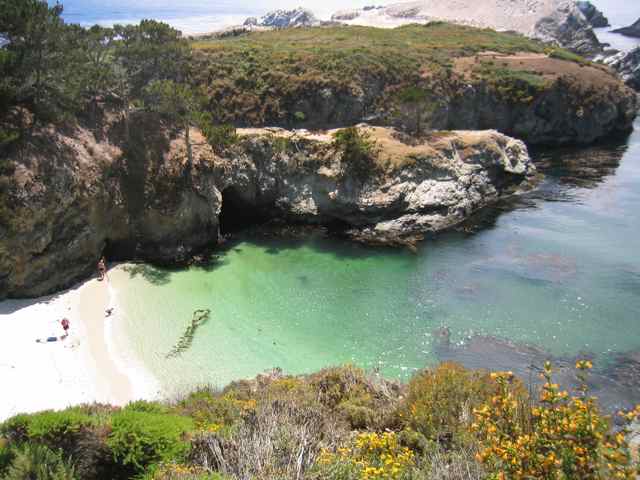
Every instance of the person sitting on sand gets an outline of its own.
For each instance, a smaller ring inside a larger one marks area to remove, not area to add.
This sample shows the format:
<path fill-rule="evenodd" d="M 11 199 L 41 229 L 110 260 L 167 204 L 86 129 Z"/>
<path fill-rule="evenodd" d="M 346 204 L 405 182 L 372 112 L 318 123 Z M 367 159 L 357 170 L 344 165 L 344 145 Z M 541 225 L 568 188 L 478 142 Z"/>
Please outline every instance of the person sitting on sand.
<path fill-rule="evenodd" d="M 49 337 L 41 339 L 36 339 L 36 343 L 47 343 L 61 341 L 65 340 L 68 336 L 67 332 L 65 334 L 59 337 Z"/>
<path fill-rule="evenodd" d="M 104 256 L 102 257 L 101 257 L 98 263 L 98 268 L 99 278 L 97 278 L 101 281 L 103 280 L 106 274 L 106 261 Z"/>

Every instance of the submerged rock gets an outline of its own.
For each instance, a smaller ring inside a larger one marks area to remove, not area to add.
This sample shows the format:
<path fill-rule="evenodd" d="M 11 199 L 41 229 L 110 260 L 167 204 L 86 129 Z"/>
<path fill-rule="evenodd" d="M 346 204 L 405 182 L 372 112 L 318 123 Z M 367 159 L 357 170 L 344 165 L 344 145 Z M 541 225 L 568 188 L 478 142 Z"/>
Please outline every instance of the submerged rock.
<path fill-rule="evenodd" d="M 11 212 L 2 221 L 0 232 L 0 297 L 35 296 L 63 288 L 91 274 L 100 255 L 104 252 L 112 259 L 136 259 L 165 263 L 185 262 L 202 249 L 215 248 L 228 222 L 254 222 L 277 217 L 288 222 L 337 225 L 354 239 L 373 243 L 404 245 L 419 240 L 424 233 L 438 231 L 454 226 L 485 205 L 532 185 L 535 170 L 523 143 L 494 131 L 470 132 L 438 132 L 411 144 L 403 143 L 392 129 L 363 127 L 377 143 L 378 154 L 363 164 L 344 158 L 334 147 L 332 133 L 314 134 L 271 129 L 241 130 L 239 142 L 222 156 L 216 155 L 198 132 L 193 132 L 194 166 L 187 166 L 183 138 L 175 138 L 143 116 L 135 120 L 139 133 L 127 150 L 121 150 L 115 129 L 98 142 L 90 131 L 80 128 L 71 134 L 60 132 L 41 132 L 37 148 L 31 146 L 13 160 L 15 167 L 6 198 L 1 199 Z"/>
<path fill-rule="evenodd" d="M 486 369 L 492 371 L 511 371 L 528 386 L 535 390 L 544 382 L 540 377 L 545 361 L 552 362 L 554 369 L 553 380 L 574 394 L 578 394 L 580 383 L 576 376 L 575 364 L 578 359 L 590 359 L 590 355 L 586 353 L 575 357 L 557 357 L 535 346 L 517 343 L 497 337 L 479 335 L 470 337 L 461 345 L 447 346 L 437 338 L 434 342 L 434 349 L 439 361 L 454 361 L 470 369 Z M 596 367 L 588 376 L 589 393 L 598 398 L 599 405 L 608 413 L 613 413 L 619 410 L 632 408 L 640 402 L 640 391 L 636 388 L 640 381 L 640 371 L 637 352 L 619 353 L 600 367 L 596 361 Z"/>

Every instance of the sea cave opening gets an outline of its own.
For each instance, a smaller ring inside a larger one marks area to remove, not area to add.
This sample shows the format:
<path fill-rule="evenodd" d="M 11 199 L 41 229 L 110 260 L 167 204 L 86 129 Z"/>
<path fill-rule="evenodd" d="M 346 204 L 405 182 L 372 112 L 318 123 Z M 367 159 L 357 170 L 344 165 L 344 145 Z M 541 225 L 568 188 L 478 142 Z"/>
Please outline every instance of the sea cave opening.
<path fill-rule="evenodd" d="M 222 193 L 222 205 L 219 217 L 220 233 L 224 235 L 236 233 L 261 224 L 269 220 L 269 211 L 272 210 L 267 204 L 263 204 L 254 197 L 251 193 L 233 186 L 225 189 Z"/>

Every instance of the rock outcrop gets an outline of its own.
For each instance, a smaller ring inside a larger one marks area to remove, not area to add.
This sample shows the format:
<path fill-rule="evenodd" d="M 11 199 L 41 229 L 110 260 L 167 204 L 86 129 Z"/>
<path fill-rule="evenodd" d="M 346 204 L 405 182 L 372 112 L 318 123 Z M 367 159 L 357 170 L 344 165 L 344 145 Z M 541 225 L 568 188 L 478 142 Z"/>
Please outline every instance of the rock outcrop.
<path fill-rule="evenodd" d="M 581 0 L 576 3 L 578 7 L 587 20 L 593 28 L 602 28 L 610 26 L 609 20 L 605 16 L 602 12 L 595 7 L 590 1 L 585 1 Z"/>
<path fill-rule="evenodd" d="M 334 146 L 332 133 L 316 135 L 272 129 L 239 131 L 240 141 L 222 156 L 216 155 L 196 131 L 194 135 L 194 164 L 187 166 L 183 137 L 170 137 L 166 130 L 141 117 L 135 120 L 136 132 L 126 147 L 115 135 L 116 127 L 98 142 L 91 131 L 80 127 L 71 133 L 41 131 L 30 146 L 10 160 L 15 169 L 3 194 L 0 221 L 0 297 L 36 296 L 63 288 L 93 273 L 98 256 L 104 252 L 112 259 L 136 259 L 166 263 L 185 262 L 196 252 L 216 246 L 225 217 L 247 218 L 247 214 L 313 224 L 340 224 L 352 238 L 373 243 L 406 244 L 419 239 L 422 234 L 450 228 L 481 207 L 532 184 L 535 171 L 523 143 L 493 131 L 477 132 L 436 132 L 425 140 L 408 142 L 392 129 L 366 128 L 377 143 L 378 152 L 366 165 L 344 158 Z"/>
<path fill-rule="evenodd" d="M 620 52 L 608 57 L 602 58 L 601 61 L 606 65 L 617 71 L 621 78 L 628 86 L 637 90 L 640 90 L 640 47 L 638 47 L 628 52 Z"/>
<path fill-rule="evenodd" d="M 626 27 L 614 30 L 615 33 L 619 33 L 623 35 L 634 37 L 640 37 L 640 19 L 638 19 L 633 25 Z"/>
<path fill-rule="evenodd" d="M 320 20 L 309 10 L 301 7 L 293 10 L 276 10 L 268 13 L 259 19 L 255 17 L 250 17 L 244 22 L 244 26 L 252 26 L 278 28 L 284 28 L 307 27 L 316 26 L 320 25 Z"/>
<path fill-rule="evenodd" d="M 447 0 L 429 0 L 397 3 L 384 8 L 349 10 L 336 13 L 331 19 L 350 24 L 389 27 L 412 23 L 426 23 L 432 21 L 446 21 L 484 28 L 490 28 L 502 31 L 515 31 L 530 37 L 555 42 L 580 54 L 591 55 L 601 51 L 601 46 L 593 31 L 591 22 L 602 23 L 602 17 L 584 5 L 579 6 L 571 0 L 482 0 L 471 2 L 451 2 Z M 588 18 L 583 12 L 585 8 L 592 16 Z"/>

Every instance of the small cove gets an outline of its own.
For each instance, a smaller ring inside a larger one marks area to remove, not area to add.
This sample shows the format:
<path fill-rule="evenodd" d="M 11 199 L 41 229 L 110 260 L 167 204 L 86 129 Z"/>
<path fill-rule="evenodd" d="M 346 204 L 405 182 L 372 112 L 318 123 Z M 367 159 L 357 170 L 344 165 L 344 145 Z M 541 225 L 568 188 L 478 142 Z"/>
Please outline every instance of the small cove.
<path fill-rule="evenodd" d="M 135 356 L 157 377 L 169 397 L 201 384 L 221 385 L 277 367 L 292 375 L 348 362 L 370 369 L 378 369 L 386 376 L 406 379 L 412 372 L 440 360 L 432 335 L 443 327 L 449 328 L 453 345 L 465 345 L 473 335 L 493 336 L 534 346 L 559 358 L 590 354 L 603 366 L 613 354 L 640 350 L 640 260 L 637 255 L 637 239 L 640 233 L 640 134 L 638 121 L 632 136 L 587 148 L 533 153 L 546 178 L 536 191 L 486 209 L 458 230 L 422 242 L 416 255 L 405 251 L 366 248 L 346 241 L 315 235 L 300 241 L 237 236 L 215 265 L 172 271 L 132 264 L 114 272 L 113 281 L 118 293 L 119 323 L 115 342 Z M 165 358 L 199 309 L 211 309 L 211 319 L 199 328 L 189 349 L 176 358 Z M 479 358 L 473 366 L 487 366 Z"/>

